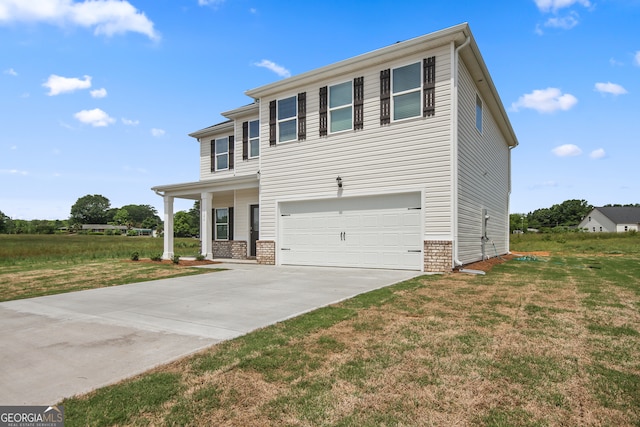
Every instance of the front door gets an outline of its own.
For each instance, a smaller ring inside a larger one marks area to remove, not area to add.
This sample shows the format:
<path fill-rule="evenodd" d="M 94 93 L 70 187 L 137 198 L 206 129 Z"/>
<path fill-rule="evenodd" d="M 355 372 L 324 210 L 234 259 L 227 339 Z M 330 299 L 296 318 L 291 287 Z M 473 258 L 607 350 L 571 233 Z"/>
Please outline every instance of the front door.
<path fill-rule="evenodd" d="M 259 238 L 259 205 L 251 205 L 250 208 L 250 256 L 255 258 L 256 254 L 256 243 Z"/>

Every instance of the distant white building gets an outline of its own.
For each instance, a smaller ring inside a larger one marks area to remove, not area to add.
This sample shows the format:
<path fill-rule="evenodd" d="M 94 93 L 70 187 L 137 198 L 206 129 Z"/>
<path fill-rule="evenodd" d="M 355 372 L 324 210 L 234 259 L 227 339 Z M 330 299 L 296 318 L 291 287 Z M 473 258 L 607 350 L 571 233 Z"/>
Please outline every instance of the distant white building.
<path fill-rule="evenodd" d="M 589 232 L 619 232 L 638 231 L 640 228 L 640 207 L 595 207 L 581 222 L 578 227 Z"/>

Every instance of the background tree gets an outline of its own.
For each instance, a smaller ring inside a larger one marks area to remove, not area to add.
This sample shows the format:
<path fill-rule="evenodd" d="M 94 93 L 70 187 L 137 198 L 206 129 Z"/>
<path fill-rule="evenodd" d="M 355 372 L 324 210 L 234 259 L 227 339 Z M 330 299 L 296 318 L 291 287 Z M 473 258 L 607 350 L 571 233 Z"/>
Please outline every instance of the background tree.
<path fill-rule="evenodd" d="M 107 213 L 110 207 L 110 200 L 101 195 L 87 195 L 78 199 L 71 209 L 70 224 L 107 224 Z"/>
<path fill-rule="evenodd" d="M 133 221 L 127 209 L 123 208 L 120 209 L 119 208 L 113 218 L 113 222 L 118 225 L 123 225 L 130 229 L 133 227 Z"/>
<path fill-rule="evenodd" d="M 561 226 L 569 227 L 578 225 L 580 222 L 593 208 L 586 200 L 571 199 L 555 205 L 550 208 L 541 208 L 527 214 L 527 220 L 530 227 L 539 229 L 542 228 L 551 228 Z"/>
<path fill-rule="evenodd" d="M 0 233 L 8 233 L 9 231 L 9 226 L 10 218 L 7 216 L 1 211 L 0 212 Z"/>
<path fill-rule="evenodd" d="M 161 221 L 161 220 L 156 209 L 149 205 L 142 205 L 130 204 L 122 207 L 121 209 L 126 209 L 132 222 L 133 226 L 147 228 L 156 228 Z"/>
<path fill-rule="evenodd" d="M 516 213 L 511 213 L 509 219 L 510 217 L 510 232 L 512 233 L 516 230 L 520 230 L 525 232 L 528 227 L 527 219 L 526 218 L 526 214 Z"/>
<path fill-rule="evenodd" d="M 174 235 L 177 237 L 191 237 L 197 235 L 197 230 L 192 225 L 192 217 L 188 212 L 184 211 L 179 211 L 174 214 Z"/>

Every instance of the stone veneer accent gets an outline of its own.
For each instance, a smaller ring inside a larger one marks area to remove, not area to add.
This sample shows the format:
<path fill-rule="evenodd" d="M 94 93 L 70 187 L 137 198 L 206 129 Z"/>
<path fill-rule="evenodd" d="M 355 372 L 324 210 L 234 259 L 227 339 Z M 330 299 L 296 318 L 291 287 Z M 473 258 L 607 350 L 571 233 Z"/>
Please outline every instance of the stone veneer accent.
<path fill-rule="evenodd" d="M 234 241 L 213 241 L 213 254 L 214 258 L 247 259 L 247 241 Z"/>
<path fill-rule="evenodd" d="M 453 262 L 452 241 L 436 240 L 432 241 L 424 241 L 424 268 L 425 272 L 451 272 Z"/>
<path fill-rule="evenodd" d="M 275 241 L 261 240 L 256 241 L 256 259 L 258 264 L 275 265 Z"/>

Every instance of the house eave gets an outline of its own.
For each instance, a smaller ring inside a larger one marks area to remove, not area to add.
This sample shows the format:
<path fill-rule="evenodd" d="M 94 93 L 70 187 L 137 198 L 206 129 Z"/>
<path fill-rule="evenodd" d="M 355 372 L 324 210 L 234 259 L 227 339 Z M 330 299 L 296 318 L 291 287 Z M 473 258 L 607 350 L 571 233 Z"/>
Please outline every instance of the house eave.
<path fill-rule="evenodd" d="M 228 120 L 223 122 L 210 126 L 206 128 L 189 133 L 188 136 L 195 138 L 200 138 L 222 132 L 229 131 L 229 130 L 233 131 L 234 127 L 234 120 Z"/>
<path fill-rule="evenodd" d="M 413 53 L 446 45 L 453 41 L 461 44 L 466 38 L 465 32 L 468 32 L 468 24 L 464 23 L 452 27 L 388 46 L 316 69 L 282 80 L 246 91 L 245 94 L 255 99 L 293 90 L 298 87 L 310 84 L 316 81 L 320 81 L 330 76 L 334 76 L 349 73 L 409 55 Z"/>
<path fill-rule="evenodd" d="M 217 192 L 255 188 L 259 188 L 259 180 L 257 174 L 245 175 L 221 178 L 182 183 L 163 185 L 152 187 L 151 190 L 162 196 L 169 196 L 192 199 L 199 199 L 201 194 L 205 192 Z"/>

